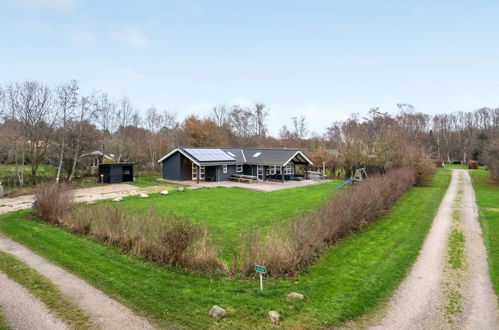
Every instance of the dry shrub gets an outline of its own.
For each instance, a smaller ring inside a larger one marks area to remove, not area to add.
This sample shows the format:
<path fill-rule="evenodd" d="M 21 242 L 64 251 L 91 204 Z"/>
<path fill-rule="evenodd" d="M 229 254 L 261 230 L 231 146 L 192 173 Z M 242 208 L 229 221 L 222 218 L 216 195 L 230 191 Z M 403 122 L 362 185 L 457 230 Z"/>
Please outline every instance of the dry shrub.
<path fill-rule="evenodd" d="M 63 218 L 67 217 L 70 214 L 74 207 L 74 198 L 70 186 L 65 183 L 47 183 L 49 182 L 37 185 L 35 193 L 36 207 L 36 213 L 38 217 L 45 221 L 53 224 L 57 224 L 61 222 Z"/>
<path fill-rule="evenodd" d="M 468 163 L 468 168 L 471 169 L 478 169 L 478 165 L 479 165 L 477 161 L 473 160 L 469 160 Z"/>
<path fill-rule="evenodd" d="M 236 271 L 251 274 L 253 265 L 258 264 L 266 265 L 269 273 L 275 276 L 293 275 L 313 262 L 315 258 L 322 249 L 334 244 L 347 235 L 361 228 L 374 222 L 382 216 L 395 204 L 398 199 L 414 185 L 416 178 L 414 170 L 406 168 L 388 170 L 386 175 L 373 177 L 362 183 L 354 186 L 336 196 L 332 196 L 316 211 L 292 222 L 287 227 L 281 228 L 277 226 L 267 235 L 263 237 L 258 233 L 249 236 L 248 240 L 241 248 L 235 264 Z"/>
<path fill-rule="evenodd" d="M 490 140 L 487 145 L 484 151 L 484 160 L 488 170 L 495 181 L 499 184 L 499 138 L 495 138 Z"/>
<path fill-rule="evenodd" d="M 435 173 L 437 168 L 432 160 L 427 157 L 421 155 L 421 156 L 414 159 L 414 161 L 410 167 L 414 170 L 416 175 L 416 179 L 415 184 L 418 186 L 431 186 L 432 179 Z"/>
<path fill-rule="evenodd" d="M 165 215 L 160 213 L 154 208 L 150 208 L 147 212 L 139 211 L 116 205 L 103 204 L 90 207 L 86 206 L 79 207 L 72 217 L 68 217 L 64 223 L 69 229 L 77 233 L 91 236 L 97 239 L 116 246 L 135 255 L 143 257 L 149 260 L 169 265 L 180 266 L 191 270 L 211 273 L 221 270 L 226 270 L 226 266 L 217 258 L 217 251 L 213 244 L 209 241 L 206 228 L 186 220 L 180 219 L 171 214 Z"/>

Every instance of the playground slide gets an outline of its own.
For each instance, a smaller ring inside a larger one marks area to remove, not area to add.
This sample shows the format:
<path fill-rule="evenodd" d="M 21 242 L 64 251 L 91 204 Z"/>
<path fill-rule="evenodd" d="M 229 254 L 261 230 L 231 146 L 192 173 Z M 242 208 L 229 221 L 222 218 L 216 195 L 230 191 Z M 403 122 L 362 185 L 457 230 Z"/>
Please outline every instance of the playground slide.
<path fill-rule="evenodd" d="M 353 180 L 351 177 L 350 179 L 346 181 L 340 185 L 336 187 L 336 189 L 340 189 L 345 186 L 351 183 Z"/>

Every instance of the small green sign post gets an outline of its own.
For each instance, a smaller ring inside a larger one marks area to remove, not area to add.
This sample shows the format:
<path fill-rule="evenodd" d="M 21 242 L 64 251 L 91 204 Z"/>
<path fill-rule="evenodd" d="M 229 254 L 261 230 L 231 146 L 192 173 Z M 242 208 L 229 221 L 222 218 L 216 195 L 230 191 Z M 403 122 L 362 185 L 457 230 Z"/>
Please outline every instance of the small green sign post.
<path fill-rule="evenodd" d="M 259 271 L 260 279 L 260 288 L 262 292 L 263 290 L 263 274 L 267 273 L 266 267 L 264 266 L 259 265 L 255 265 L 255 269 L 258 273 Z"/>

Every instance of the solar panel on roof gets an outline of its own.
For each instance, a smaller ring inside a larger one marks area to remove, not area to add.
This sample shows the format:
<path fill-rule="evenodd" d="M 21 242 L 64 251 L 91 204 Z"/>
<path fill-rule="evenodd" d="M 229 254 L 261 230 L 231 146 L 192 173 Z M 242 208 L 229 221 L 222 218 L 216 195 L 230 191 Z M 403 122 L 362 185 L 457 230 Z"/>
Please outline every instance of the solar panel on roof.
<path fill-rule="evenodd" d="M 184 150 L 200 161 L 235 161 L 235 159 L 220 149 L 200 149 L 186 148 Z"/>

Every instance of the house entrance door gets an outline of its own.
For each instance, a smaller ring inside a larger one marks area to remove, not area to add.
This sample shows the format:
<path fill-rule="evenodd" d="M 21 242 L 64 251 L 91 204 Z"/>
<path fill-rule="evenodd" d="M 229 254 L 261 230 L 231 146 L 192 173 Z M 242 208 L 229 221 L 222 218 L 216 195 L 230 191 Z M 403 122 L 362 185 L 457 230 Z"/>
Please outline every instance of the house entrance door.
<path fill-rule="evenodd" d="M 257 177 L 259 181 L 263 181 L 264 179 L 264 167 L 262 165 L 258 165 L 257 168 Z"/>

